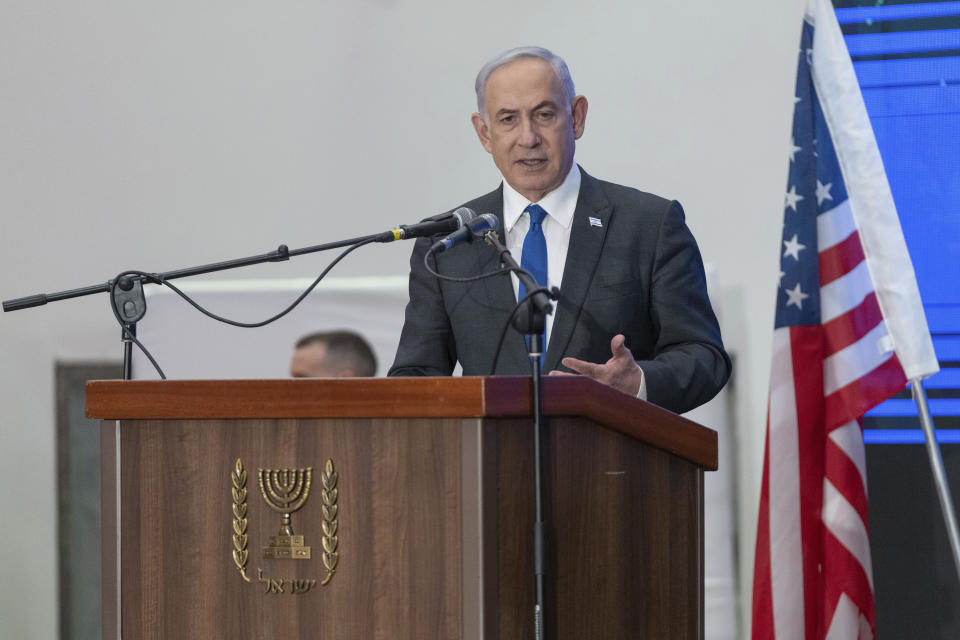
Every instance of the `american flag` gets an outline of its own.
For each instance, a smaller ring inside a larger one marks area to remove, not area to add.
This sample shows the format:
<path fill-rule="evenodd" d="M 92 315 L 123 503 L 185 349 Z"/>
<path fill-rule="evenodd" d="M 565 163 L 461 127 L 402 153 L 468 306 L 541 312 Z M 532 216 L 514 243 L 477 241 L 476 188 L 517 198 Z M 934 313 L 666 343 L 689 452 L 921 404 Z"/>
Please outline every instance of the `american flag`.
<path fill-rule="evenodd" d="M 868 410 L 904 388 L 908 381 L 935 373 L 937 367 L 912 268 L 855 74 L 829 0 L 811 0 L 805 16 L 798 59 L 794 117 L 786 194 L 767 421 L 767 433 L 755 561 L 752 632 L 754 639 L 874 638 L 875 634 L 873 583 L 868 532 L 865 453 L 860 418 Z"/>

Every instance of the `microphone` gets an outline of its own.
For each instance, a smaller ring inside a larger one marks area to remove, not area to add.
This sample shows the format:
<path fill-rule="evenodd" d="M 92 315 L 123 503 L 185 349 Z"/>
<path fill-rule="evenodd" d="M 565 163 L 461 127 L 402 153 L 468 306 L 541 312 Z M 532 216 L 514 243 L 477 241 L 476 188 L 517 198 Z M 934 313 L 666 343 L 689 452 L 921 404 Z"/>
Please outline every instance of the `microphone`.
<path fill-rule="evenodd" d="M 485 213 L 468 222 L 463 226 L 452 233 L 434 243 L 429 252 L 439 253 L 465 242 L 471 242 L 474 236 L 482 235 L 490 231 L 497 231 L 500 225 L 499 219 L 494 215 L 489 213 Z"/>
<path fill-rule="evenodd" d="M 449 233 L 461 228 L 477 216 L 474 211 L 466 207 L 461 207 L 452 212 L 432 217 L 413 225 L 401 225 L 384 233 L 380 242 L 388 242 L 399 240 L 433 236 L 444 233 Z"/>

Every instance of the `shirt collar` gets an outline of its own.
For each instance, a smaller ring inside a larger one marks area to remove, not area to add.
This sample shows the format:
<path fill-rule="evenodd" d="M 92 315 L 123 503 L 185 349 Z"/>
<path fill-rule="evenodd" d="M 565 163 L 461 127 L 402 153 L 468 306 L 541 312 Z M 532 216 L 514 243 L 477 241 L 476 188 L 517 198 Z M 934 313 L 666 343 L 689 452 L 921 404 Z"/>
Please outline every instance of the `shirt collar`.
<path fill-rule="evenodd" d="M 578 164 L 574 163 L 562 184 L 537 202 L 548 214 L 565 228 L 570 227 L 578 199 L 581 182 L 581 173 Z M 503 179 L 503 210 L 505 229 L 511 231 L 528 205 L 532 203 L 510 186 L 507 181 Z"/>

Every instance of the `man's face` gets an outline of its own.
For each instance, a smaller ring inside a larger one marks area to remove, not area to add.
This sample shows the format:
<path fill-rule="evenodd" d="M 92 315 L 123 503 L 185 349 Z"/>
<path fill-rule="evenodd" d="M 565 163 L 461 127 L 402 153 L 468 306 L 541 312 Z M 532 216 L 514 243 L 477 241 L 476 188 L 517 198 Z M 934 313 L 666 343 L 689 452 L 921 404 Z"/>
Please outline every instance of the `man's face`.
<path fill-rule="evenodd" d="M 493 157 L 495 163 L 508 183 L 531 202 L 537 202 L 545 195 L 562 184 L 573 163 L 575 142 L 583 133 L 587 107 L 586 97 L 577 96 L 570 105 L 564 96 L 559 79 L 549 63 L 539 58 L 519 58 L 497 69 L 489 76 L 485 90 L 486 120 L 478 112 L 473 115 L 472 121 L 482 145 Z"/>

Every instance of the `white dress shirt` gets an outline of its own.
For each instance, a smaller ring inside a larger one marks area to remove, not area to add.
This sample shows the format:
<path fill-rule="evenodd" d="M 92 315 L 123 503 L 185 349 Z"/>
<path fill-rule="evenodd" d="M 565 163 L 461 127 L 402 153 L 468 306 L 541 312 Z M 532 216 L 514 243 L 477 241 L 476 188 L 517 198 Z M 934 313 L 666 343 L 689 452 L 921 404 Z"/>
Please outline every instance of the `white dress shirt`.
<path fill-rule="evenodd" d="M 504 179 L 503 184 L 504 222 L 506 233 L 506 246 L 517 261 L 521 263 L 523 242 L 530 226 L 530 215 L 523 210 L 530 204 L 538 204 L 548 213 L 542 225 L 547 251 L 547 283 L 538 283 L 549 287 L 560 287 L 567 255 L 572 226 L 573 217 L 579 194 L 581 175 L 579 167 L 574 163 L 563 183 L 536 203 L 532 203 L 516 191 Z M 544 346 L 545 351 L 552 333 L 554 314 L 549 314 L 546 318 Z M 517 297 L 519 289 L 519 281 L 515 273 L 511 273 L 515 297 Z"/>
<path fill-rule="evenodd" d="M 578 200 L 582 174 L 575 162 L 563 183 L 536 203 L 532 203 L 503 180 L 503 213 L 507 248 L 518 262 L 522 262 L 523 243 L 530 224 L 530 215 L 523 210 L 530 204 L 539 204 L 547 214 L 542 224 L 547 250 L 547 288 L 560 287 L 566 262 L 574 214 Z M 545 353 L 552 334 L 554 314 L 546 316 L 544 346 Z M 645 375 L 641 373 L 641 383 L 637 397 L 647 400 Z M 516 299 L 519 291 L 519 280 L 515 273 L 510 273 Z"/>

